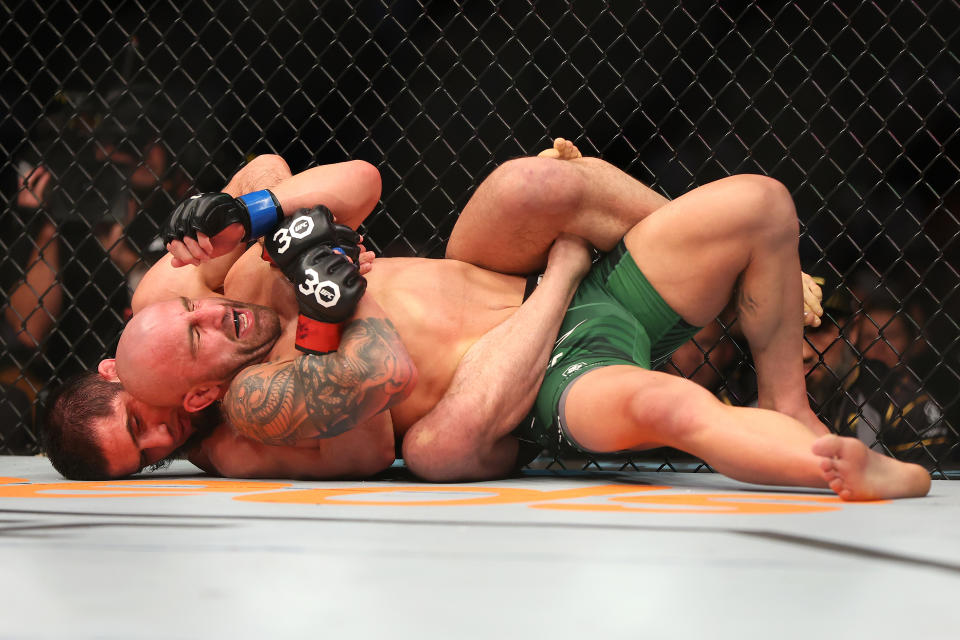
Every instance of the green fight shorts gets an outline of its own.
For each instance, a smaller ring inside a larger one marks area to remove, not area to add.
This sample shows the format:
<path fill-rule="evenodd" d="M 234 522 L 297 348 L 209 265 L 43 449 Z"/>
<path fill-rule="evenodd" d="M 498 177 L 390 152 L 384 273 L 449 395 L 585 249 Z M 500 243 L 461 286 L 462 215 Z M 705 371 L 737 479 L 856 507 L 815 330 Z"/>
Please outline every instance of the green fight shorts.
<path fill-rule="evenodd" d="M 520 439 L 523 451 L 546 450 L 553 454 L 571 450 L 584 451 L 564 433 L 562 415 L 566 391 L 578 377 L 594 369 L 614 365 L 630 365 L 652 370 L 665 363 L 676 349 L 691 338 L 700 328 L 688 324 L 667 304 L 642 273 L 622 242 L 595 265 L 580 285 L 565 316 L 532 412 L 513 433 Z"/>

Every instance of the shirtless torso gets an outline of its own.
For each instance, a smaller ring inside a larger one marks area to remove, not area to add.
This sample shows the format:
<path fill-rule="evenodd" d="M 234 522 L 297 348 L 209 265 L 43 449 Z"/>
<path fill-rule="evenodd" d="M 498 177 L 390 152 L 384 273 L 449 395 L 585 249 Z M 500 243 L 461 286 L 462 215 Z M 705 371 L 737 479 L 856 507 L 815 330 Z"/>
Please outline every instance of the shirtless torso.
<path fill-rule="evenodd" d="M 395 326 L 418 370 L 418 381 L 411 396 L 390 410 L 395 434 L 398 438 L 437 403 L 446 391 L 463 354 L 485 333 L 512 315 L 522 302 L 525 283 L 522 278 L 494 273 L 460 261 L 411 258 L 385 258 L 376 260 L 373 270 L 366 276 L 368 284 L 367 293 L 379 303 Z M 300 353 L 294 348 L 294 335 L 298 313 L 297 303 L 290 283 L 279 270 L 272 268 L 260 258 L 260 246 L 255 244 L 232 266 L 224 282 L 224 295 L 228 298 L 271 307 L 280 315 L 282 335 L 267 358 L 272 361 L 293 359 Z"/>

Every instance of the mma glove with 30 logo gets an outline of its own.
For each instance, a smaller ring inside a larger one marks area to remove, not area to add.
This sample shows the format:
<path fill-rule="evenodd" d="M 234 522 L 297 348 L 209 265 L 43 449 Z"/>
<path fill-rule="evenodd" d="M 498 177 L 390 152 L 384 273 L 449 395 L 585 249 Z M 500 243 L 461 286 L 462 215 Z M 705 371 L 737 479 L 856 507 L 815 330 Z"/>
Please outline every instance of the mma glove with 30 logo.
<path fill-rule="evenodd" d="M 294 285 L 300 313 L 297 326 L 296 349 L 311 354 L 322 354 L 334 351 L 338 348 L 344 324 L 353 314 L 366 289 L 366 280 L 359 273 L 358 266 L 326 244 L 322 244 L 303 251 L 283 269 L 284 274 Z"/>
<path fill-rule="evenodd" d="M 348 256 L 357 265 L 359 261 L 361 236 L 351 228 L 335 223 L 332 212 L 326 206 L 321 205 L 308 209 L 301 209 L 295 212 L 265 238 L 263 258 L 284 270 L 306 249 L 323 244 Z"/>
<path fill-rule="evenodd" d="M 165 244 L 188 237 L 196 239 L 199 231 L 211 237 L 215 236 L 231 224 L 240 223 L 245 230 L 244 241 L 262 236 L 274 229 L 283 218 L 283 213 L 279 203 L 273 193 L 268 190 L 262 190 L 235 198 L 225 193 L 206 193 L 194 195 L 180 203 L 167 221 L 162 231 L 162 237 Z"/>

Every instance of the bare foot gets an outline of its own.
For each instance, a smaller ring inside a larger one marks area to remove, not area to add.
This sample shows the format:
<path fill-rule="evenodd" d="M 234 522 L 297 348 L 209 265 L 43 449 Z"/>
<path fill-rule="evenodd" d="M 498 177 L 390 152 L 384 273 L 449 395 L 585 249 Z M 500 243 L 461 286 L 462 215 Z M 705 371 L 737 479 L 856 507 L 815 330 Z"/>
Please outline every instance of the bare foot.
<path fill-rule="evenodd" d="M 577 147 L 570 141 L 563 138 L 556 138 L 552 148 L 540 152 L 537 157 L 545 157 L 563 160 L 581 159 L 582 155 Z"/>
<path fill-rule="evenodd" d="M 902 462 L 870 450 L 858 439 L 828 435 L 815 440 L 812 449 L 813 453 L 821 458 L 820 465 L 822 477 L 841 499 L 849 501 L 912 497 L 927 495 L 931 485 L 930 474 L 919 465 Z"/>

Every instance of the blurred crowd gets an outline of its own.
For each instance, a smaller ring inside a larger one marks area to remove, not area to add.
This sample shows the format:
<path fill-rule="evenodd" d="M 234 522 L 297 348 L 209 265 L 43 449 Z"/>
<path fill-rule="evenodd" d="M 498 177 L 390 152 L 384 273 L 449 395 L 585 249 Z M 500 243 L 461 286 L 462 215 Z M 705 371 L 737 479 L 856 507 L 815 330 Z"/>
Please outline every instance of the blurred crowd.
<path fill-rule="evenodd" d="M 950 355 L 932 346 L 927 339 L 931 310 L 910 302 L 909 294 L 892 282 L 882 282 L 869 271 L 858 271 L 843 279 L 814 277 L 824 290 L 822 323 L 818 326 L 807 326 L 804 332 L 803 357 L 808 395 L 812 407 L 835 434 L 856 437 L 874 449 L 903 460 L 915 462 L 933 470 L 954 467 L 958 461 L 960 407 L 956 401 L 956 374 L 946 361 Z M 688 376 L 710 389 L 728 405 L 757 406 L 756 374 L 732 310 L 699 333 L 694 340 L 682 347 L 667 366 L 669 372 Z"/>
<path fill-rule="evenodd" d="M 16 176 L 8 176 L 4 189 L 6 208 L 0 224 L 0 241 L 5 249 L 0 270 L 3 296 L 0 347 L 0 453 L 31 453 L 37 450 L 38 437 L 33 428 L 36 407 L 52 384 L 80 371 L 92 369 L 115 340 L 129 312 L 130 297 L 145 271 L 164 252 L 156 231 L 173 205 L 186 195 L 191 186 L 183 173 L 170 161 L 170 152 L 163 140 L 129 124 L 140 116 L 135 96 L 127 95 L 109 102 L 109 117 L 104 117 L 102 105 L 88 105 L 84 97 L 64 95 L 59 105 L 24 142 L 13 162 Z"/>

